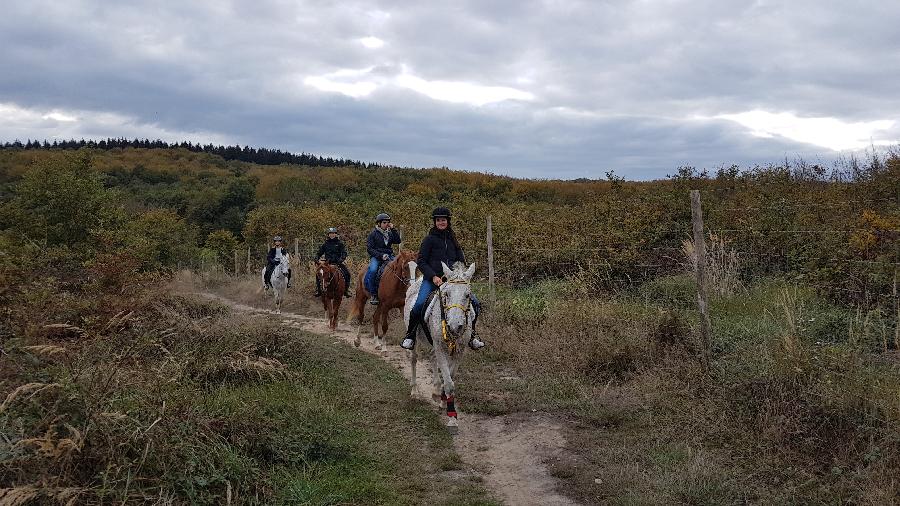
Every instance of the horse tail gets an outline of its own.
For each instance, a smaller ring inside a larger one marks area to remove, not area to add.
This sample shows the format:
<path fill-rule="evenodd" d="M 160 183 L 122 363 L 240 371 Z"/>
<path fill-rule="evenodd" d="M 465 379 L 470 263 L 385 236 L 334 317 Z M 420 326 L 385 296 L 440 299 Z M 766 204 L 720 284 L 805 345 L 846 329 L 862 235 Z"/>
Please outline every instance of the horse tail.
<path fill-rule="evenodd" d="M 357 289 L 357 294 L 354 298 L 354 300 L 350 310 L 348 313 L 347 322 L 349 323 L 360 314 L 361 310 L 359 298 L 360 299 L 359 295 L 357 295 L 361 292 Z"/>

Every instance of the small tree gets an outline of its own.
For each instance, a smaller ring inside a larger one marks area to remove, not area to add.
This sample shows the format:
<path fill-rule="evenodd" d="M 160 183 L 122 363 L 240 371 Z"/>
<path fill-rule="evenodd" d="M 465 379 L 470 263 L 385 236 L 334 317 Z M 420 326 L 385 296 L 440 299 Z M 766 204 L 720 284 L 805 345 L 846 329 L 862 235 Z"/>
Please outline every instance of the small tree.
<path fill-rule="evenodd" d="M 230 230 L 221 229 L 211 232 L 207 237 L 205 243 L 205 248 L 215 253 L 216 260 L 220 265 L 227 270 L 233 261 L 233 252 L 238 249 L 239 243 Z"/>

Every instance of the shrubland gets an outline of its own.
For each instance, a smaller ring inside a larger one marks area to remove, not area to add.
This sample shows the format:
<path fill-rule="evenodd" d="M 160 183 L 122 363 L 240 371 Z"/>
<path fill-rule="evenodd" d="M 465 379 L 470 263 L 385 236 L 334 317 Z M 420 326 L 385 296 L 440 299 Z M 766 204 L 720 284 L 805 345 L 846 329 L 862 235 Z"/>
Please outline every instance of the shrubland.
<path fill-rule="evenodd" d="M 165 295 L 164 283 L 177 268 L 217 264 L 216 287 L 226 291 L 259 284 L 255 274 L 235 281 L 224 276 L 249 249 L 254 270 L 271 235 L 285 235 L 308 261 L 327 226 L 338 226 L 356 261 L 363 260 L 364 240 L 376 212 L 389 211 L 413 248 L 427 231 L 429 210 L 441 203 L 454 209 L 454 226 L 468 255 L 486 274 L 485 218 L 493 218 L 497 297 L 493 302 L 483 281 L 475 289 L 488 305 L 482 321 L 490 348 L 468 357 L 460 381 L 462 411 L 498 414 L 535 410 L 550 411 L 565 420 L 571 455 L 552 467 L 576 498 L 595 503 L 890 503 L 900 501 L 898 485 L 900 426 L 900 313 L 896 289 L 900 252 L 900 157 L 895 153 L 846 160 L 829 168 L 796 161 L 765 167 L 724 167 L 711 174 L 684 166 L 662 181 L 630 182 L 611 176 L 604 180 L 538 181 L 438 169 L 416 170 L 376 166 L 259 165 L 186 150 L 117 148 L 103 151 L 0 150 L 0 289 L 4 403 L 1 411 L 4 484 L 19 487 L 19 493 L 76 494 L 134 500 L 154 494 L 178 501 L 215 501 L 227 493 L 268 500 L 298 468 L 311 479 L 292 489 L 311 498 L 324 482 L 345 491 L 345 502 L 363 502 L 336 469 L 355 469 L 354 483 L 375 483 L 384 475 L 363 473 L 396 457 L 341 431 L 320 460 L 308 441 L 346 416 L 361 417 L 344 395 L 357 383 L 346 369 L 328 380 L 336 418 L 304 425 L 308 413 L 278 411 L 277 406 L 297 404 L 296 394 L 322 402 L 321 389 L 294 392 L 326 371 L 304 376 L 302 363 L 333 365 L 356 360 L 350 354 L 328 355 L 303 338 L 239 320 L 218 306 Z M 700 189 L 707 223 L 713 336 L 709 370 L 698 361 L 696 294 L 688 193 Z M 272 415 L 261 422 L 243 399 L 255 396 Z M 396 401 L 394 411 L 429 421 L 429 415 Z M 424 443 L 447 453 L 447 441 L 427 431 Z M 177 481 L 186 461 L 203 483 Z M 248 439 L 249 428 L 261 425 L 263 442 Z M 390 491 L 372 485 L 374 493 L 391 501 Z M 273 442 L 287 432 L 299 439 Z"/>

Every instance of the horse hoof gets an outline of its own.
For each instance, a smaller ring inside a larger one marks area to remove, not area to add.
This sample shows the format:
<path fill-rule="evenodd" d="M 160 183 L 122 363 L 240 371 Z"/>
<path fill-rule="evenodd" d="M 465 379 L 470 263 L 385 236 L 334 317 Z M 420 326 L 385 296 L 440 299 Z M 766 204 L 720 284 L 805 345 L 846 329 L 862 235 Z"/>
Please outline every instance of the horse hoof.
<path fill-rule="evenodd" d="M 457 434 L 459 430 L 459 423 L 456 417 L 448 417 L 448 421 L 446 425 L 448 432 L 452 434 Z"/>
<path fill-rule="evenodd" d="M 361 343 L 359 338 L 356 338 L 354 341 L 354 346 L 358 348 L 359 346 L 360 348 Z"/>

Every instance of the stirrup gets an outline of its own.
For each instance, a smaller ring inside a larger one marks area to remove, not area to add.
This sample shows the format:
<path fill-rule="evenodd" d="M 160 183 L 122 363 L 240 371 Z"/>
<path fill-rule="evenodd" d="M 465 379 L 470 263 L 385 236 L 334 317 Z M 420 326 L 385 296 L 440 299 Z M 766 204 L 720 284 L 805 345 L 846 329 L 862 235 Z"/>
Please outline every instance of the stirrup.
<path fill-rule="evenodd" d="M 375 296 L 374 296 L 369 300 L 369 304 L 374 305 L 378 305 L 379 303 L 379 299 Z"/>
<path fill-rule="evenodd" d="M 415 345 L 415 340 L 412 339 L 407 337 L 401 342 L 400 346 L 405 349 L 409 350 L 413 350 Z"/>

